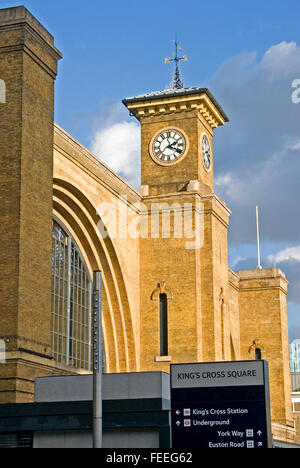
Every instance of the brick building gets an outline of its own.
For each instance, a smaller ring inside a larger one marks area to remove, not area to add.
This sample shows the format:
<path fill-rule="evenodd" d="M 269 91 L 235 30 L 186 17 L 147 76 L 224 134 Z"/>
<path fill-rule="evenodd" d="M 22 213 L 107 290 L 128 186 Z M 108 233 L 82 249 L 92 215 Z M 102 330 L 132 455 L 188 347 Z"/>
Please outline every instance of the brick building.
<path fill-rule="evenodd" d="M 142 184 L 138 192 L 53 122 L 54 88 L 58 62 L 62 57 L 54 44 L 54 37 L 23 7 L 0 10 L 0 274 L 0 338 L 5 346 L 5 362 L 0 365 L 0 404 L 32 402 L 36 377 L 89 373 L 91 369 L 91 294 L 93 270 L 101 270 L 103 274 L 103 318 L 106 373 L 152 371 L 168 371 L 171 363 L 254 359 L 258 350 L 269 363 L 273 433 L 277 440 L 293 441 L 295 437 L 291 400 L 286 296 L 288 281 L 279 268 L 234 272 L 229 269 L 227 237 L 230 210 L 214 191 L 213 168 L 213 133 L 229 119 L 208 89 L 175 87 L 163 91 L 125 99 L 124 104 L 141 125 L 142 146 L 141 151 Z"/>

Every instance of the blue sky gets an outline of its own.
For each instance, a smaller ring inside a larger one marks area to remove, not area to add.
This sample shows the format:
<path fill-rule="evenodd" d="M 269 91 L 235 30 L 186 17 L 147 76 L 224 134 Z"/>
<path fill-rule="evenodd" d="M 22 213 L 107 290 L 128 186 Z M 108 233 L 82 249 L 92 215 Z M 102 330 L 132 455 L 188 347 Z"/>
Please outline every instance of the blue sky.
<path fill-rule="evenodd" d="M 232 0 L 208 2 L 197 0 L 131 0 L 125 1 L 29 0 L 24 4 L 54 36 L 56 45 L 64 55 L 59 67 L 56 89 L 55 121 L 134 185 L 138 185 L 137 171 L 139 159 L 139 128 L 120 103 L 123 98 L 166 88 L 172 79 L 172 66 L 164 64 L 164 58 L 173 54 L 172 41 L 176 33 L 188 61 L 181 67 L 185 86 L 208 86 L 231 119 L 230 123 L 214 132 L 215 192 L 225 200 L 232 212 L 229 234 L 229 263 L 235 269 L 256 268 L 255 204 L 259 204 L 261 221 L 262 261 L 264 267 L 276 265 L 286 272 L 291 285 L 288 300 L 290 339 L 300 338 L 300 221 L 299 210 L 300 188 L 300 102 L 297 106 L 291 99 L 293 80 L 300 79 L 300 0 Z M 119 158 L 117 146 L 113 157 L 105 148 L 108 139 L 115 139 L 116 134 L 123 137 L 120 147 L 128 147 L 127 154 Z M 16 1 L 0 1 L 0 8 L 17 6 Z"/>
<path fill-rule="evenodd" d="M 178 39 L 190 59 L 184 66 L 183 74 L 185 86 L 200 86 L 206 83 L 225 61 L 243 52 L 257 51 L 259 57 L 271 46 L 284 40 L 300 43 L 299 17 L 300 5 L 298 0 L 267 0 L 263 2 L 256 0 L 217 0 L 210 2 L 195 0 L 126 0 L 113 0 L 109 1 L 93 0 L 80 1 L 76 0 L 29 0 L 23 3 L 55 37 L 57 46 L 65 55 L 60 67 L 56 90 L 56 121 L 71 131 L 76 132 L 76 117 L 87 112 L 95 112 L 104 100 L 110 99 L 114 100 L 145 92 L 163 88 L 170 82 L 171 76 L 170 66 L 165 66 L 163 62 L 164 57 L 172 53 L 172 40 L 177 31 Z M 14 1 L 0 1 L 0 6 L 4 8 L 19 5 Z M 85 133 L 78 128 L 78 133 L 82 140 L 86 139 Z"/>

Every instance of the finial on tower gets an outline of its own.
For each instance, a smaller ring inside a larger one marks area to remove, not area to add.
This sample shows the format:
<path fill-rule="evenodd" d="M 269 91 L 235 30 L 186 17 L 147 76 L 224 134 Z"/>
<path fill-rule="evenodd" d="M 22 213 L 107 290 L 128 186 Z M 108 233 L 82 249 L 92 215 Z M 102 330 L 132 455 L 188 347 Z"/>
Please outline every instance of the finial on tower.
<path fill-rule="evenodd" d="M 181 77 L 179 66 L 180 60 L 187 61 L 187 57 L 188 56 L 184 55 L 181 57 L 179 57 L 178 52 L 182 50 L 177 41 L 177 34 L 174 41 L 173 42 L 175 46 L 175 51 L 173 54 L 173 58 L 165 58 L 165 65 L 166 63 L 170 63 L 173 61 L 175 64 L 175 68 L 172 81 L 171 84 L 171 89 L 180 89 L 184 88 L 184 86 Z"/>

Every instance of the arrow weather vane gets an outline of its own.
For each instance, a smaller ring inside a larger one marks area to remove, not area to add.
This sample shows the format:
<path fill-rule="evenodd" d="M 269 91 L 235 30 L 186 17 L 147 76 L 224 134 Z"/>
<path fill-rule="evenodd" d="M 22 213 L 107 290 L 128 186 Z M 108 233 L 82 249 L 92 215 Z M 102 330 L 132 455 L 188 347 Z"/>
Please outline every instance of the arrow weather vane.
<path fill-rule="evenodd" d="M 184 55 L 181 57 L 177 54 L 182 50 L 177 41 L 177 34 L 174 41 L 173 39 L 173 42 L 175 46 L 175 51 L 173 54 L 173 58 L 165 58 L 165 64 L 170 63 L 173 61 L 175 64 L 175 69 L 171 86 L 172 89 L 180 89 L 184 88 L 183 81 L 182 83 L 179 67 L 180 60 L 187 61 L 188 59 L 186 55 Z"/>

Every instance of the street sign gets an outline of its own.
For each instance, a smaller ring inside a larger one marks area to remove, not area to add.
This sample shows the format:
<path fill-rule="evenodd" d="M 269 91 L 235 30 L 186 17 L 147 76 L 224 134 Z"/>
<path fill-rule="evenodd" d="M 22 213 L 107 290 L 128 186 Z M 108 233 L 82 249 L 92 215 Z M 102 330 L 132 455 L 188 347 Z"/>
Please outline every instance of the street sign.
<path fill-rule="evenodd" d="M 172 448 L 272 448 L 269 393 L 268 365 L 266 361 L 237 361 L 233 362 L 201 363 L 171 365 L 171 402 L 172 424 Z"/>

